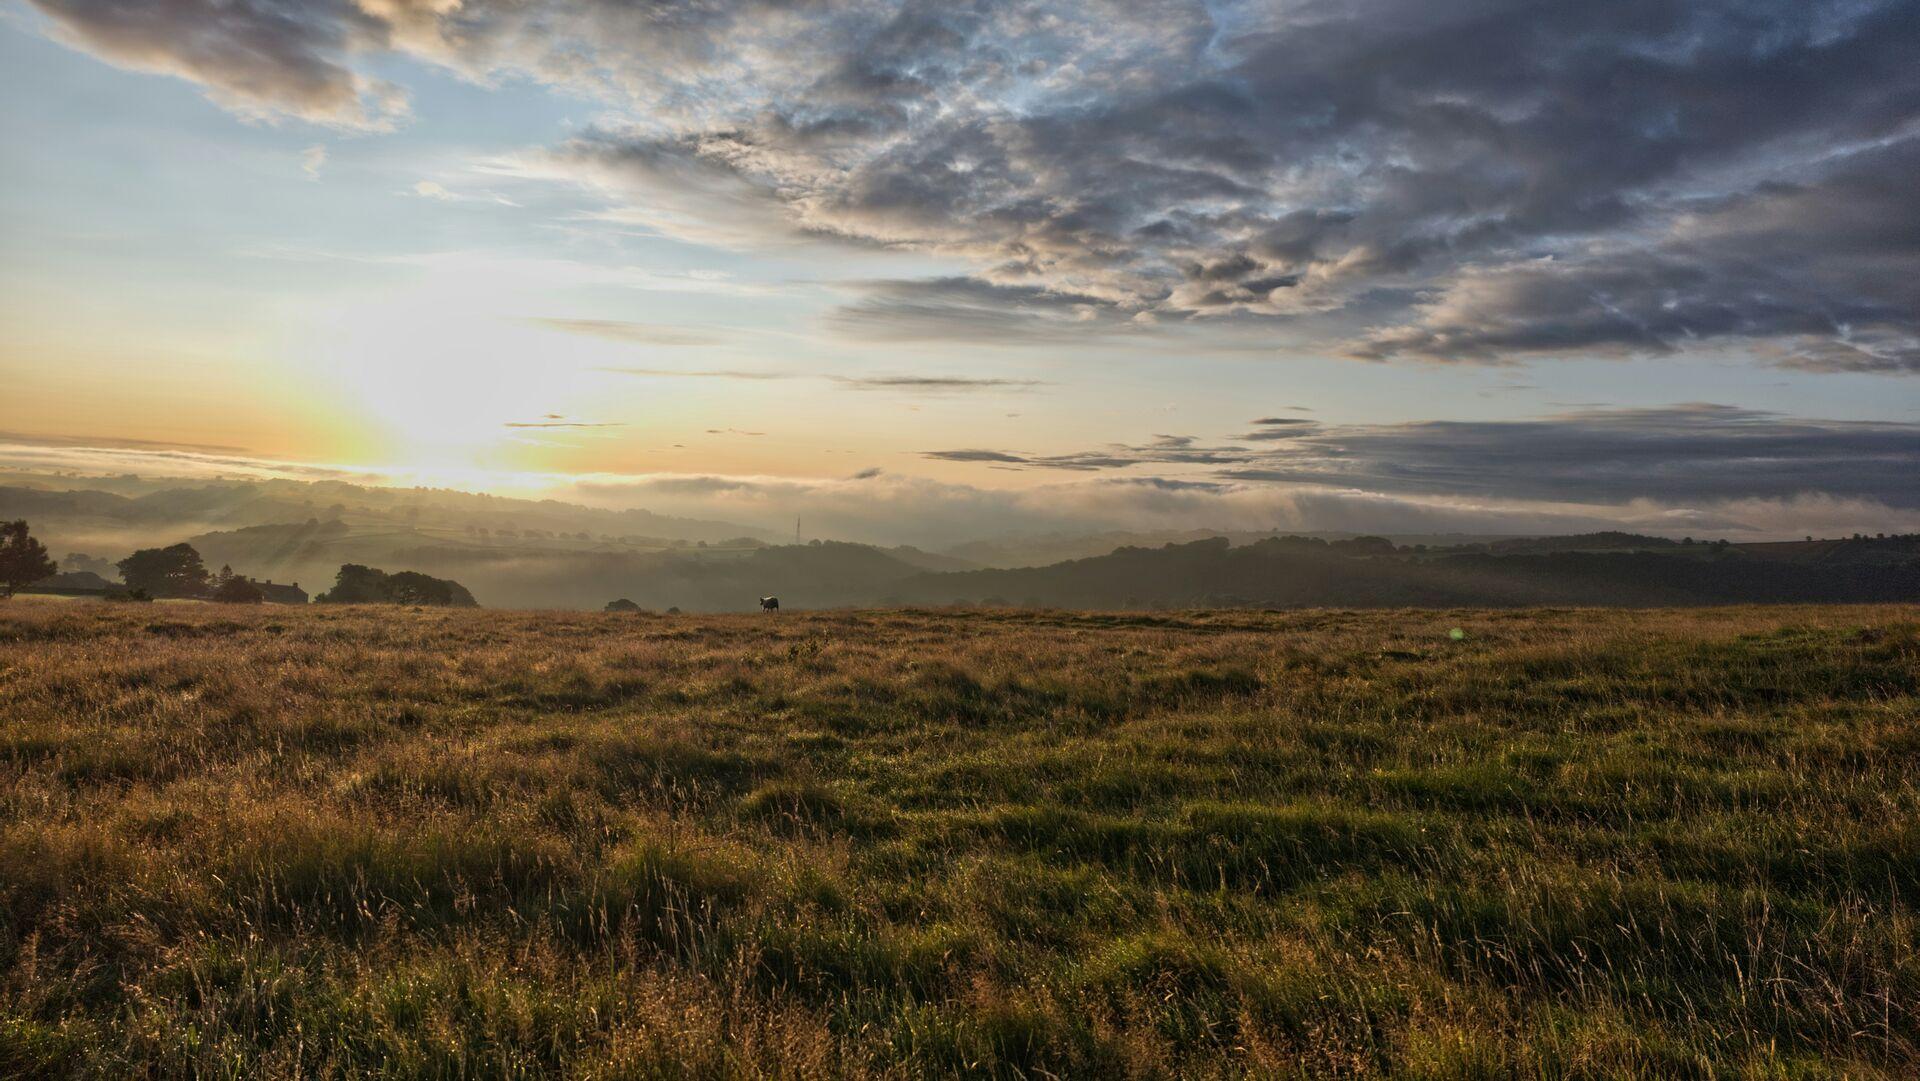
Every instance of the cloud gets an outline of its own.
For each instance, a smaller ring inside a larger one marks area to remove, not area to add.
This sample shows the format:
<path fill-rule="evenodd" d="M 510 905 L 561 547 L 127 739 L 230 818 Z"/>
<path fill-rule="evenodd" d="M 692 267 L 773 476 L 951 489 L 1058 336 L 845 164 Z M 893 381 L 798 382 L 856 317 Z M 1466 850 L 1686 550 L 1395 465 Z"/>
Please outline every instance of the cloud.
<path fill-rule="evenodd" d="M 934 393 L 956 393 L 1001 390 L 1024 390 L 1051 385 L 1043 381 L 1024 379 L 938 375 L 880 375 L 854 376 L 782 371 L 717 369 L 672 369 L 629 367 L 605 367 L 598 371 L 647 377 L 763 381 L 819 378 L 848 389 L 875 391 L 896 391 Z"/>
<path fill-rule="evenodd" d="M 436 181 L 423 179 L 401 193 L 446 203 L 487 203 L 517 208 L 520 204 L 497 192 L 485 190 L 466 192 L 457 192 Z"/>
<path fill-rule="evenodd" d="M 1268 442 L 1298 438 L 1319 431 L 1321 426 L 1317 421 L 1301 418 L 1264 417 L 1249 422 L 1255 429 L 1235 437 L 1241 441 Z"/>
<path fill-rule="evenodd" d="M 1908 285 L 1920 270 L 1911 179 L 1920 160 L 1920 21 L 1910 0 L 1646 0 L 1554 5 L 1524 0 L 1070 3 L 1065 0 L 630 3 L 625 0 L 163 0 L 32 0 L 57 36 L 115 65 L 190 78 L 221 104 L 251 118 L 294 117 L 342 127 L 388 127 L 406 115 L 404 93 L 372 75 L 384 55 L 405 55 L 479 81 L 530 79 L 597 102 L 597 127 L 491 163 L 499 173 L 584 186 L 604 198 L 597 222 L 742 250 L 823 241 L 936 255 L 964 272 L 924 281 L 867 283 L 829 318 L 837 333 L 875 340 L 1058 343 L 1246 318 L 1308 334 L 1316 348 L 1374 360 L 1500 362 L 1511 358 L 1729 351 L 1808 371 L 1920 373 L 1920 312 Z"/>
<path fill-rule="evenodd" d="M 921 452 L 921 457 L 931 460 L 957 462 L 991 462 L 1039 469 L 1087 472 L 1123 469 L 1142 465 L 1165 466 L 1220 465 L 1240 464 L 1250 460 L 1251 453 L 1244 448 L 1230 446 L 1218 447 L 1199 446 L 1193 437 L 1163 435 L 1144 445 L 1110 444 L 1100 449 L 1065 454 L 1039 455 L 992 449 L 970 448 Z"/>
<path fill-rule="evenodd" d="M 300 3 L 248 0 L 28 0 L 49 19 L 54 37 L 118 67 L 177 77 L 198 84 L 212 101 L 249 119 L 272 121 L 289 117 L 343 129 L 389 130 L 409 114 L 407 95 L 400 87 L 354 68 L 354 54 L 387 42 L 387 24 L 368 11 L 379 3 L 359 5 L 340 0 L 308 0 Z"/>
<path fill-rule="evenodd" d="M 1565 416 L 1528 424 L 1407 425 L 1341 429 L 1311 455 L 1294 458 L 1292 476 L 1233 476 L 1261 461 L 1276 470 L 1288 463 L 1252 457 L 1242 466 L 1197 466 L 1185 476 L 1122 476 L 1082 470 L 1034 488 L 997 490 L 868 468 L 840 479 L 692 474 L 530 474 L 499 477 L 503 490 L 706 519 L 777 525 L 804 513 L 810 532 L 837 538 L 935 547 L 1011 534 L 1126 529 L 1337 530 L 1392 533 L 1567 533 L 1599 529 L 1788 536 L 1920 530 L 1920 498 L 1913 479 L 1919 428 L 1790 419 L 1714 406 Z M 450 478 L 365 467 L 339 467 L 147 444 L 116 446 L 0 435 L 0 465 L 46 473 L 193 478 L 244 477 L 446 487 Z M 1760 482 L 1740 464 L 1751 456 L 1808 459 L 1810 475 L 1857 467 L 1865 472 L 1857 483 L 1806 487 Z M 1544 476 L 1574 475 L 1573 487 L 1507 483 L 1531 475 L 1513 464 L 1528 453 L 1548 460 Z M 978 449 L 967 459 L 1011 469 L 1033 456 Z M 1580 460 L 1599 461 L 1602 481 L 1581 482 Z"/>
<path fill-rule="evenodd" d="M 716 369 L 692 370 L 627 367 L 610 367 L 597 369 L 604 372 L 653 378 L 678 378 L 756 381 L 782 380 L 803 377 L 802 373 L 770 371 Z"/>
<path fill-rule="evenodd" d="M 626 427 L 625 422 L 593 422 L 573 421 L 550 415 L 547 419 L 529 422 L 506 422 L 501 426 L 511 429 L 597 429 Z"/>
<path fill-rule="evenodd" d="M 535 318 L 528 321 L 536 325 L 568 333 L 637 344 L 680 346 L 711 345 L 724 340 L 725 335 L 709 328 L 600 319 Z M 663 374 L 642 369 L 616 369 L 638 374 Z"/>
<path fill-rule="evenodd" d="M 960 392 L 1009 389 L 1020 390 L 1049 385 L 1043 381 L 1023 379 L 963 377 L 957 376 L 919 376 L 896 375 L 892 376 L 828 376 L 832 381 L 846 387 L 867 390 L 900 390 L 937 392 Z"/>
<path fill-rule="evenodd" d="M 1733 500 L 1783 500 L 1805 496 L 1876 501 L 1900 510 L 1920 508 L 1920 424 L 1798 419 L 1722 405 L 1695 404 L 1657 409 L 1594 409 L 1523 421 L 1430 422 L 1333 428 L 1292 443 L 1224 475 L 1235 479 L 1345 486 L 1379 492 L 1490 495 L 1571 503 L 1618 504 L 1644 499 L 1666 504 L 1699 504 Z"/>
<path fill-rule="evenodd" d="M 610 123 L 564 148 L 589 173 L 613 164 L 714 198 L 671 210 L 776 237 L 817 236 L 956 256 L 973 264 L 967 276 L 868 285 L 868 295 L 832 313 L 837 331 L 874 340 L 1051 341 L 1225 315 L 1367 321 L 1348 351 L 1369 358 L 1492 360 L 1559 353 L 1668 352 L 1719 344 L 1815 370 L 1911 372 L 1917 313 L 1900 288 L 1920 261 L 1910 249 L 1912 118 L 1920 104 L 1920 20 L 1897 1 L 1540 5 L 1511 0 L 1366 0 L 1276 7 L 892 4 L 881 19 L 844 20 L 828 9 L 747 25 L 740 7 L 710 24 L 767 61 L 724 100 L 702 94 L 704 77 L 733 67 L 687 55 L 695 73 L 660 88 L 685 114 L 673 122 Z M 1879 232 L 1850 227 L 1879 215 L 1893 227 Z"/>
<path fill-rule="evenodd" d="M 1354 346 L 1355 355 L 1374 359 L 1406 355 L 1438 360 L 1500 361 L 1538 354 L 1661 355 L 1717 339 L 1755 343 L 1763 358 L 1808 370 L 1920 373 L 1920 305 L 1911 286 L 1911 273 L 1920 266 L 1920 201 L 1912 195 L 1912 177 L 1920 174 L 1920 137 L 1849 153 L 1800 183 L 1774 183 L 1694 208 L 1642 242 L 1592 255 L 1518 263 L 1464 273 L 1420 309 L 1415 322 L 1372 332 Z"/>
<path fill-rule="evenodd" d="M 956 449 L 924 452 L 922 456 L 929 459 L 959 462 L 983 462 L 1026 463 L 1031 460 L 1025 456 L 1008 452 L 983 449 Z"/>
<path fill-rule="evenodd" d="M 258 457 L 241 448 L 105 437 L 49 437 L 0 433 L 0 465 L 29 471 L 66 475 L 138 475 L 198 479 L 237 477 L 260 479 L 337 479 L 380 484 L 386 475 L 376 468 L 296 462 Z"/>
<path fill-rule="evenodd" d="M 780 523 L 803 513 L 810 533 L 832 538 L 939 548 L 971 540 L 1012 535 L 1120 530 L 1318 530 L 1378 533 L 1571 533 L 1617 528 L 1673 534 L 1825 535 L 1920 528 L 1920 511 L 1894 509 L 1874 500 L 1810 496 L 1742 499 L 1679 507 L 1648 501 L 1603 506 L 1533 502 L 1497 497 L 1451 497 L 1213 479 L 1082 477 L 1026 489 L 996 489 L 890 473 L 844 479 L 675 475 L 584 478 L 558 494 L 598 505 L 647 507 L 660 513 L 748 522 Z"/>
<path fill-rule="evenodd" d="M 1920 424 L 1806 419 L 1715 404 L 1697 403 L 1661 408 L 1579 410 L 1533 420 L 1420 422 L 1386 425 L 1323 426 L 1310 422 L 1265 427 L 1237 438 L 1263 446 L 1201 446 L 1186 437 L 1163 437 L 1144 445 L 1113 444 L 1077 453 L 1037 455 L 1004 449 L 970 448 L 922 452 L 928 460 L 1005 464 L 1024 468 L 1093 472 L 1200 467 L 1210 479 L 1234 483 L 1271 482 L 1393 494 L 1482 499 L 1491 498 L 1614 507 L 1642 501 L 1665 505 L 1705 505 L 1730 501 L 1814 498 L 1871 502 L 1902 511 L 1920 510 Z"/>
<path fill-rule="evenodd" d="M 1132 325 L 1116 316 L 1105 302 L 1090 296 L 1057 293 L 1035 287 L 998 285 L 970 278 L 957 277 L 925 280 L 868 281 L 846 285 L 862 294 L 860 299 L 837 307 L 827 316 L 830 327 L 850 337 L 883 342 L 946 341 L 1052 344 L 1083 341 L 1130 331 Z"/>
<path fill-rule="evenodd" d="M 306 147 L 301 153 L 301 169 L 311 180 L 318 180 L 328 159 L 328 148 L 320 143 Z"/>

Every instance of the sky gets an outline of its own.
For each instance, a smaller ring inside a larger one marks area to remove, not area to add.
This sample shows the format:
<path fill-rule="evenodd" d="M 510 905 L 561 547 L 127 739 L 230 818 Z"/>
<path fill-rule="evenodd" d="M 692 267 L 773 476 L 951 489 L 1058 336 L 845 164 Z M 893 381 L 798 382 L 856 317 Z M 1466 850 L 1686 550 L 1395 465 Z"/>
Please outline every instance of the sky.
<path fill-rule="evenodd" d="M 855 540 L 1095 527 L 1540 531 L 1608 527 L 1753 536 L 1920 529 L 1920 4 L 1897 0 L 1545 3 L 1504 0 L 926 0 L 576 0 L 0 0 L 0 463 L 87 472 L 324 476 L 569 498 L 774 525 L 802 512 Z"/>

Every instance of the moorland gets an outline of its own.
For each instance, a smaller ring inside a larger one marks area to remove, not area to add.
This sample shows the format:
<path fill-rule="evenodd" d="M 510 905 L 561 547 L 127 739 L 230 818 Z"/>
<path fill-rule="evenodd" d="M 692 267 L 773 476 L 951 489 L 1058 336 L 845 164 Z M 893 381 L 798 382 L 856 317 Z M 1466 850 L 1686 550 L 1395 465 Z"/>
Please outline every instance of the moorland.
<path fill-rule="evenodd" d="M 1920 611 L 1912 605 L 1666 609 L 1074 612 L 990 608 L 704 616 L 198 604 L 110 605 L 15 599 L 0 616 L 0 1076 L 581 1076 L 1421 1077 L 1903 1077 L 1920 1068 Z"/>

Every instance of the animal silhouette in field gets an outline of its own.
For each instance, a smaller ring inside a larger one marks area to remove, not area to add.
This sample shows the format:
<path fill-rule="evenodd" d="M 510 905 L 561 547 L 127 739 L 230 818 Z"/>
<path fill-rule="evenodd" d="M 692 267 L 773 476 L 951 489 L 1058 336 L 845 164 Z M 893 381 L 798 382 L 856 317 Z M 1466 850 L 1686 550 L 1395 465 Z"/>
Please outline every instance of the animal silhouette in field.
<path fill-rule="evenodd" d="M 768 596 L 760 598 L 760 606 L 763 611 L 777 611 L 780 607 L 779 601 L 777 597 Z"/>

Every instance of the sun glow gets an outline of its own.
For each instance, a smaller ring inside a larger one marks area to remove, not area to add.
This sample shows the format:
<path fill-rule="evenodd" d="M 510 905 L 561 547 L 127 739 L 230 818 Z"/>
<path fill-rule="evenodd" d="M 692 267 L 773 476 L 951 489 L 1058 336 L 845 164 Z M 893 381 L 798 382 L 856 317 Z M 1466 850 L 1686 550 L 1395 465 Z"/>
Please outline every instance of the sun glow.
<path fill-rule="evenodd" d="M 343 406 L 363 433 L 347 451 L 352 457 L 402 464 L 410 471 L 492 474 L 542 468 L 561 451 L 587 450 L 631 432 L 624 420 L 595 411 L 608 409 L 606 377 L 574 361 L 572 341 L 528 323 L 518 312 L 538 309 L 541 298 L 489 268 L 473 272 L 436 265 L 409 287 L 377 298 L 360 298 L 329 310 L 301 351 L 304 363 L 317 370 L 340 392 Z"/>

